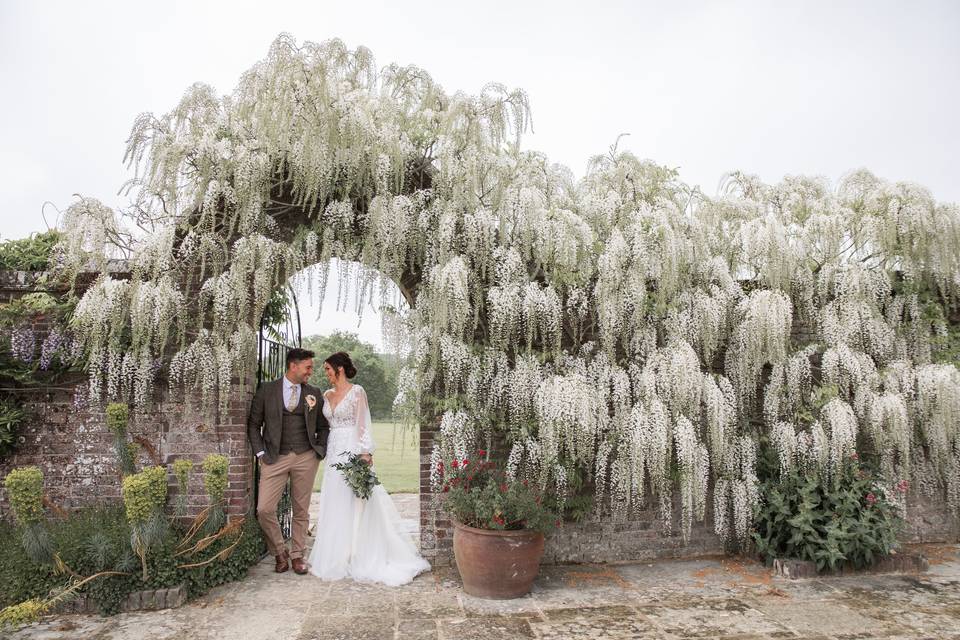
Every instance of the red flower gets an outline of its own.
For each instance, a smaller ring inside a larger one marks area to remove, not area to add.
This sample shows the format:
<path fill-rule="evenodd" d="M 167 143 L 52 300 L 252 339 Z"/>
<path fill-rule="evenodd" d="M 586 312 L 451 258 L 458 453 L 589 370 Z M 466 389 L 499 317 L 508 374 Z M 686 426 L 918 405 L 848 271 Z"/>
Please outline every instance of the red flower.
<path fill-rule="evenodd" d="M 869 505 L 873 505 L 877 500 L 875 496 L 872 492 L 871 492 L 866 495 L 866 500 Z"/>
<path fill-rule="evenodd" d="M 859 459 L 858 454 L 855 452 L 850 456 L 853 461 L 858 461 Z"/>
<path fill-rule="evenodd" d="M 469 459 L 464 458 L 462 465 L 465 466 L 469 465 Z"/>
<path fill-rule="evenodd" d="M 529 485 L 527 480 L 523 480 L 522 484 L 523 484 L 524 487 L 528 487 Z"/>
<path fill-rule="evenodd" d="M 497 524 L 502 526 L 506 523 L 503 517 L 499 515 L 495 515 L 497 516 L 494 516 L 493 521 Z"/>
<path fill-rule="evenodd" d="M 443 488 L 443 492 L 449 492 L 450 488 L 450 486 L 448 485 L 444 485 Z"/>
<path fill-rule="evenodd" d="M 899 493 L 906 493 L 909 488 L 909 482 L 905 479 L 898 482 L 896 486 L 896 491 Z"/>
<path fill-rule="evenodd" d="M 561 520 L 559 519 L 557 519 L 555 523 L 555 526 L 561 526 Z"/>
<path fill-rule="evenodd" d="M 451 463 L 451 467 L 455 469 L 458 468 L 459 464 L 457 460 L 455 458 Z"/>
<path fill-rule="evenodd" d="M 508 490 L 508 486 L 506 483 L 502 483 L 501 485 L 500 483 L 500 490 L 503 494 L 504 493 Z"/>
<path fill-rule="evenodd" d="M 482 457 L 485 456 L 486 456 L 487 451 L 483 449 L 479 449 L 481 450 L 478 450 L 478 455 Z"/>

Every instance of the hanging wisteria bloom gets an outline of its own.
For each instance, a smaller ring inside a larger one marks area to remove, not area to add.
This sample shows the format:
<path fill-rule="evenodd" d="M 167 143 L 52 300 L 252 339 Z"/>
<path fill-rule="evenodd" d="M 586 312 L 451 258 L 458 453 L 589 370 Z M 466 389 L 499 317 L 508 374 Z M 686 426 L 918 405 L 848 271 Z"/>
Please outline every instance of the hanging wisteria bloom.
<path fill-rule="evenodd" d="M 54 327 L 50 331 L 41 344 L 41 354 L 39 362 L 39 366 L 41 370 L 45 370 L 49 369 L 55 357 L 59 358 L 61 362 L 65 361 L 68 357 L 70 342 L 68 335 L 58 327 Z"/>
<path fill-rule="evenodd" d="M 745 540 L 757 499 L 756 448 L 770 441 L 781 467 L 828 474 L 861 445 L 883 447 L 882 466 L 942 495 L 960 511 L 960 373 L 950 360 L 948 322 L 960 296 L 960 209 L 909 183 L 888 183 L 864 171 L 853 172 L 834 188 L 822 179 L 793 176 L 771 186 L 748 174 L 732 172 L 715 198 L 681 182 L 676 171 L 614 148 L 592 159 L 582 179 L 521 144 L 531 118 L 525 92 L 490 83 L 479 94 L 447 93 L 421 68 L 377 64 L 371 52 L 335 41 L 299 44 L 284 34 L 226 97 L 201 84 L 193 85 L 169 114 L 139 116 L 127 144 L 141 207 L 135 224 L 150 230 L 131 240 L 129 280 L 102 273 L 81 295 L 70 325 L 89 376 L 91 399 L 116 398 L 147 405 L 158 383 L 216 410 L 255 369 L 256 331 L 274 292 L 290 283 L 323 293 L 328 282 L 337 286 L 336 307 L 343 308 L 352 289 L 360 311 L 374 300 L 378 282 L 393 281 L 402 292 L 410 314 L 383 324 L 407 356 L 397 403 L 413 421 L 439 429 L 430 466 L 461 456 L 491 437 L 508 443 L 507 471 L 569 498 L 575 479 L 595 491 L 595 512 L 624 518 L 654 504 L 668 529 L 679 498 L 682 536 L 706 514 L 713 486 L 714 528 L 723 538 Z M 57 257 L 68 277 L 90 264 L 103 273 L 131 221 L 87 198 L 67 212 L 71 230 Z M 20 358 L 34 355 L 23 330 L 11 343 Z M 330 275 L 332 261 L 349 265 Z"/>
<path fill-rule="evenodd" d="M 22 362 L 27 363 L 33 362 L 36 346 L 36 335 L 32 326 L 28 324 L 21 324 L 14 327 L 10 333 L 10 339 L 11 355 Z"/>

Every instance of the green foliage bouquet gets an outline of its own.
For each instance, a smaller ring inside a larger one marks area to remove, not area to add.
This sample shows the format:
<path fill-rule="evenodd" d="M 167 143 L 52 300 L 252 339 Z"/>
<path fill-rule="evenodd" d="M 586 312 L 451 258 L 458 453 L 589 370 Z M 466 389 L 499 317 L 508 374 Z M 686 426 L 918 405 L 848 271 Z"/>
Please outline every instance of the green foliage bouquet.
<path fill-rule="evenodd" d="M 481 529 L 512 530 L 528 529 L 546 533 L 559 523 L 558 517 L 543 492 L 534 484 L 510 476 L 493 461 L 483 459 L 486 455 L 486 450 L 477 450 L 477 459 L 472 461 L 468 458 L 451 460 L 448 467 L 442 462 L 438 462 L 437 474 L 442 480 L 441 490 L 444 495 L 443 505 L 447 512 L 462 524 Z"/>
<path fill-rule="evenodd" d="M 369 499 L 375 486 L 381 484 L 379 479 L 369 463 L 364 460 L 360 455 L 349 453 L 347 462 L 338 463 L 332 466 L 342 473 L 345 480 L 356 496 L 363 499 Z"/>

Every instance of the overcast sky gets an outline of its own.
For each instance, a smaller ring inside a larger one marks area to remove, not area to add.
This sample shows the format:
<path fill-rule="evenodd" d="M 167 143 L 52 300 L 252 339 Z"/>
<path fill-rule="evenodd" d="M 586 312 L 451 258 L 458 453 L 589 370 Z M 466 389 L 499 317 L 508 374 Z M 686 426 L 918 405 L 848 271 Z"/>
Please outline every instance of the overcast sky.
<path fill-rule="evenodd" d="M 46 228 L 39 212 L 46 200 L 63 210 L 77 192 L 114 206 L 124 203 L 117 191 L 130 172 L 122 163 L 125 141 L 137 113 L 169 111 L 189 85 L 200 80 L 227 94 L 242 72 L 262 57 L 277 34 L 287 30 L 300 41 L 339 37 L 351 47 L 366 45 L 383 65 L 395 62 L 423 67 L 449 91 L 477 92 L 490 80 L 526 89 L 532 103 L 534 132 L 525 142 L 582 175 L 588 157 L 605 151 L 620 133 L 630 133 L 620 144 L 638 155 L 679 169 L 682 178 L 713 195 L 724 172 L 740 168 L 773 183 L 786 174 L 824 175 L 834 182 L 851 169 L 866 167 L 885 179 L 914 181 L 929 187 L 939 201 L 960 201 L 960 34 L 960 2 L 808 2 L 666 2 L 436 2 L 343 0 L 339 2 L 59 2 L 0 0 L 0 239 L 21 237 Z"/>

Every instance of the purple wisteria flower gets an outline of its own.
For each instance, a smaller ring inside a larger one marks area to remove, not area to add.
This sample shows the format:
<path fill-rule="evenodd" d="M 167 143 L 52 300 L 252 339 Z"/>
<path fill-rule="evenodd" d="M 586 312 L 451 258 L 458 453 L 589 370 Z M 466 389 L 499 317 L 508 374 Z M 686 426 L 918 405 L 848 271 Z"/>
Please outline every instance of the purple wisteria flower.
<path fill-rule="evenodd" d="M 84 386 L 78 386 L 75 390 L 73 400 L 73 407 L 75 411 L 82 411 L 89 407 L 88 396 L 88 389 Z"/>
<path fill-rule="evenodd" d="M 65 358 L 64 354 L 67 350 L 68 344 L 68 336 L 58 328 L 53 328 L 44 340 L 41 346 L 41 354 L 39 364 L 41 370 L 48 370 L 55 355 L 58 356 L 62 362 Z"/>
<path fill-rule="evenodd" d="M 11 348 L 11 352 L 14 357 L 22 362 L 29 363 L 33 361 L 36 344 L 36 336 L 32 326 L 25 324 L 21 324 L 13 329 L 10 336 Z"/>

